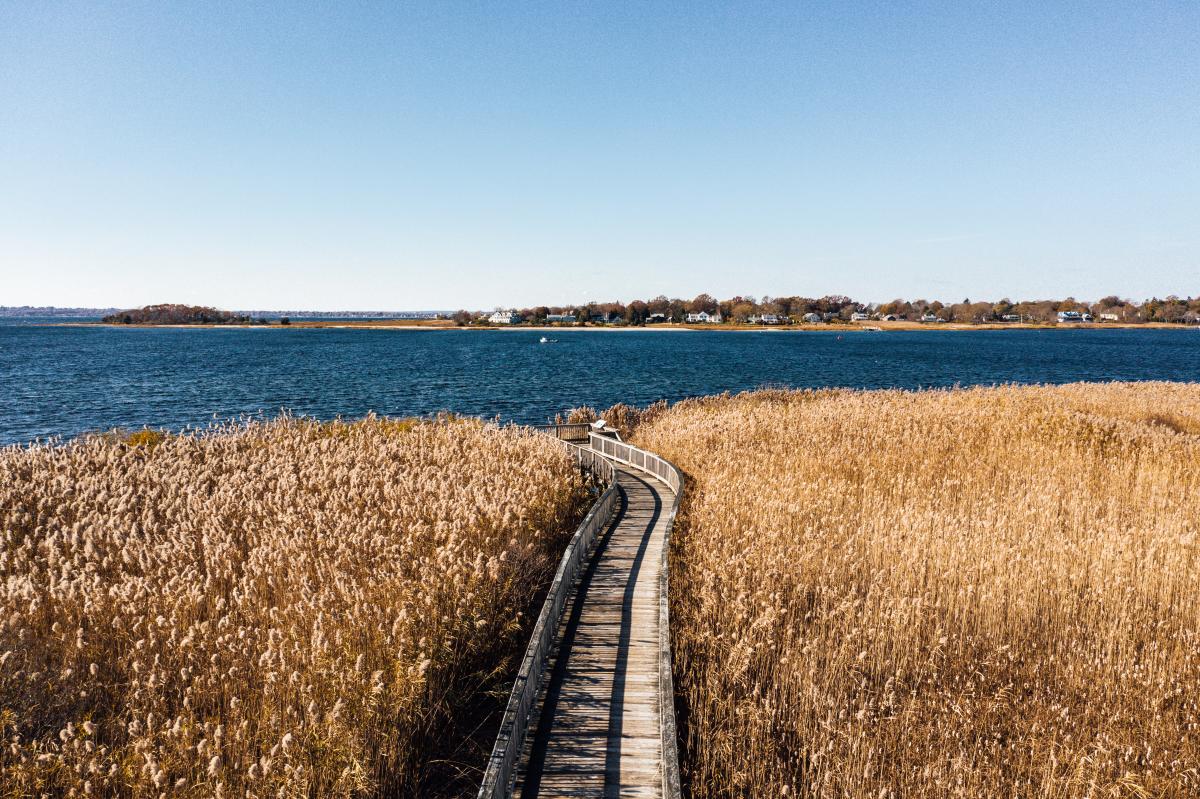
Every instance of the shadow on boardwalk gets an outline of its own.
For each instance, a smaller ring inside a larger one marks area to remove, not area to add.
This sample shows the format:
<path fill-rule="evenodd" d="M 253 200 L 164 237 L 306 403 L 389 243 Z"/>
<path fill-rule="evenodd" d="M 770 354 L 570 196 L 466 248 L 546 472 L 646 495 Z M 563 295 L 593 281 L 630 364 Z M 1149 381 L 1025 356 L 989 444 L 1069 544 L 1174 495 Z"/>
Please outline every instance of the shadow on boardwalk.
<path fill-rule="evenodd" d="M 515 794 L 524 797 L 570 796 L 661 797 L 661 743 L 658 689 L 659 614 L 658 590 L 665 535 L 664 511 L 674 497 L 669 488 L 635 471 L 622 468 L 617 473 L 619 500 L 613 519 L 597 543 L 595 553 L 570 596 L 547 682 L 541 693 L 540 712 L 521 758 Z"/>

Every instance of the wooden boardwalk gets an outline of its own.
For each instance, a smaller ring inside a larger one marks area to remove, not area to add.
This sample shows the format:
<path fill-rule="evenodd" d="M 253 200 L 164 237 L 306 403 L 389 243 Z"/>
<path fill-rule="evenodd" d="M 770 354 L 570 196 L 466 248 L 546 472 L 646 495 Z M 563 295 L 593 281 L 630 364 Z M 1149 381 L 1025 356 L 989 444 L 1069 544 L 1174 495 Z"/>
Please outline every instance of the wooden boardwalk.
<path fill-rule="evenodd" d="M 618 465 L 619 502 L 607 530 L 597 538 L 595 554 L 570 593 L 538 702 L 539 712 L 531 724 L 519 762 L 514 797 L 662 797 L 663 788 L 659 690 L 660 635 L 669 634 L 660 628 L 659 579 L 665 553 L 669 509 L 675 497 L 670 488 L 641 471 Z"/>

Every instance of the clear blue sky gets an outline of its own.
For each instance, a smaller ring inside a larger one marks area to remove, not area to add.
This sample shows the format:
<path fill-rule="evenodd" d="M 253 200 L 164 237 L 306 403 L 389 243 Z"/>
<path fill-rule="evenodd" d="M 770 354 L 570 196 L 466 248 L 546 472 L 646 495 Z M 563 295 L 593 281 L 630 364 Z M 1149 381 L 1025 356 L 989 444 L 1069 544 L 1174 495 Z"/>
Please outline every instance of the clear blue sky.
<path fill-rule="evenodd" d="M 1200 294 L 1200 3 L 643 3 L 134 3 L 0 2 L 0 304 L 119 305 L 180 301 L 239 308 L 392 309 L 483 307 L 673 295 L 849 294 L 859 299 L 1020 297 Z"/>

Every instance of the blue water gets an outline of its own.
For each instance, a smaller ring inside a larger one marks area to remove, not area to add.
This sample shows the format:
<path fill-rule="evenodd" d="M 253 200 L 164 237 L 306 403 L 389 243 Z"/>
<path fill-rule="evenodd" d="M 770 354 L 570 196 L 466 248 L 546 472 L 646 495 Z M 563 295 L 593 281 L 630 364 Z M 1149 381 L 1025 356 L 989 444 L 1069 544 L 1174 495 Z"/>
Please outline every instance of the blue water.
<path fill-rule="evenodd" d="M 587 404 L 603 408 L 618 401 L 638 404 L 764 386 L 924 387 L 979 384 L 1154 379 L 1200 381 L 1200 333 L 1196 330 L 1062 330 L 851 332 L 556 331 L 557 344 L 538 344 L 542 332 L 295 329 L 140 329 L 51 327 L 11 323 L 0 325 L 0 444 L 120 427 L 152 426 L 176 429 L 249 414 L 273 414 L 283 409 L 324 418 L 365 414 L 422 415 L 443 410 L 523 422 L 541 422 L 570 407 Z"/>

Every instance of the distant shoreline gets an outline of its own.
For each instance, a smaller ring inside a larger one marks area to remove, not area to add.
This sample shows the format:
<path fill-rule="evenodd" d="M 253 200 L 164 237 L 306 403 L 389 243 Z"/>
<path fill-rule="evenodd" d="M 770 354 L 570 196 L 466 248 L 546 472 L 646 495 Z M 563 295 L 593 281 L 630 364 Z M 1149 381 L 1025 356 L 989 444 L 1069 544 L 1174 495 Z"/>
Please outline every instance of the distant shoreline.
<path fill-rule="evenodd" d="M 311 329 L 415 330 L 568 332 L 687 331 L 750 332 L 878 332 L 924 330 L 959 331 L 986 330 L 1165 329 L 1200 330 L 1200 326 L 1159 322 L 1133 323 L 1075 323 L 1063 324 L 999 323 L 965 324 L 958 323 L 882 322 L 830 324 L 795 323 L 790 325 L 708 324 L 691 324 L 669 323 L 640 326 L 471 325 L 459 326 L 448 320 L 432 320 L 425 322 L 410 320 L 383 320 L 358 322 L 313 320 L 293 322 L 287 325 L 269 324 L 117 324 L 98 322 L 44 322 L 35 326 L 58 327 L 94 327 L 124 329 L 243 329 L 266 330 Z"/>

